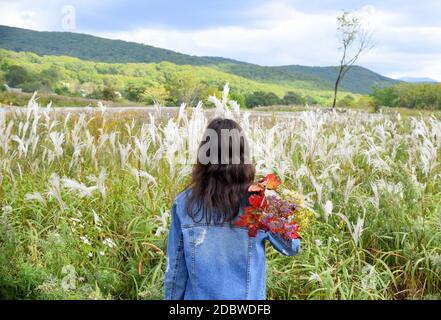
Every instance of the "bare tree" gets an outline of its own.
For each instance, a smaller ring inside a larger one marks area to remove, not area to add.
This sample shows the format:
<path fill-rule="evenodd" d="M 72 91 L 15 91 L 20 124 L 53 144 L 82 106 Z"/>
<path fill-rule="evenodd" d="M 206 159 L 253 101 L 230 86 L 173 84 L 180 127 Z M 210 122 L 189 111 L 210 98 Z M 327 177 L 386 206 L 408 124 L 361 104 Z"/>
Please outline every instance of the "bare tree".
<path fill-rule="evenodd" d="M 338 75 L 335 82 L 334 91 L 334 96 L 332 108 L 336 107 L 337 94 L 340 83 L 346 74 L 364 52 L 368 51 L 373 48 L 372 37 L 372 33 L 368 28 L 364 27 L 359 17 L 345 10 L 341 16 L 337 17 L 338 23 L 338 35 L 341 46 L 339 49 L 342 55 L 341 57 Z"/>

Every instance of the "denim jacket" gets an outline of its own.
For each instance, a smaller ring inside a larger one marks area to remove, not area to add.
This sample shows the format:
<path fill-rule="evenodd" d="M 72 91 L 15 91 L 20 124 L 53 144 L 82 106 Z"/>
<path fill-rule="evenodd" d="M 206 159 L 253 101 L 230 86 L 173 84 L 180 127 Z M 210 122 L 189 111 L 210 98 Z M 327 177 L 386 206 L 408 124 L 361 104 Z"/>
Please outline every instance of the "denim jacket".
<path fill-rule="evenodd" d="M 207 224 L 204 219 L 200 222 L 195 222 L 187 213 L 187 200 L 190 189 L 178 194 L 173 204 L 171 212 L 171 224 L 167 244 L 166 268 L 164 286 L 164 298 L 168 300 L 223 299 L 244 299 L 261 300 L 266 299 L 266 275 L 265 240 L 269 240 L 272 246 L 283 255 L 291 256 L 296 254 L 300 247 L 300 239 L 284 240 L 279 235 L 259 230 L 256 237 L 249 237 L 247 229 L 233 226 L 229 223 L 217 224 Z"/>

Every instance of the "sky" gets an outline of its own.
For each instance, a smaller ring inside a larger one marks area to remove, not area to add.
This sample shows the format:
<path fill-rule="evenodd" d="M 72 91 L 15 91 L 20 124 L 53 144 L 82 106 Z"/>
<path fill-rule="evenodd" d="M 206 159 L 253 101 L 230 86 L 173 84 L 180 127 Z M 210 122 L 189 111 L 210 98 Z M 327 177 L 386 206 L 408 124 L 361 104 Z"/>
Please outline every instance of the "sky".
<path fill-rule="evenodd" d="M 140 0 L 73 0 L 69 1 L 55 0 L 50 1 L 28 0 L 0 0 L 0 24 L 42 31 L 67 31 L 91 34 L 108 38 L 138 42 L 189 54 L 203 56 L 219 56 L 269 66 L 294 64 L 316 66 L 337 65 L 339 58 L 336 17 L 346 10 L 355 11 L 373 33 L 374 48 L 363 55 L 357 63 L 374 71 L 393 78 L 405 77 L 428 77 L 441 81 L 441 0 L 390 0 L 386 1 L 308 0 L 240 0 L 164 0 L 160 1 Z"/>

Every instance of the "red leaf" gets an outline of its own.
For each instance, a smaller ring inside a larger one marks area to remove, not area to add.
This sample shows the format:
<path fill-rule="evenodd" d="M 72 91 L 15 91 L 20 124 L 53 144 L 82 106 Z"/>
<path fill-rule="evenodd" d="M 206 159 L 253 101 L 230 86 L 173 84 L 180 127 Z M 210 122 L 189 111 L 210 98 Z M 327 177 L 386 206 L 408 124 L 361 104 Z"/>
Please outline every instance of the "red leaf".
<path fill-rule="evenodd" d="M 259 181 L 259 184 L 264 186 L 268 189 L 277 189 L 280 185 L 281 184 L 280 180 L 278 180 L 275 174 L 269 174 Z"/>
<path fill-rule="evenodd" d="M 265 197 L 256 195 L 251 195 L 249 198 L 249 202 L 252 207 L 258 209 L 258 208 L 262 208 L 267 206 L 267 202 Z"/>
<path fill-rule="evenodd" d="M 257 234 L 257 227 L 253 225 L 250 225 L 248 231 L 248 236 L 251 237 L 255 237 Z"/>

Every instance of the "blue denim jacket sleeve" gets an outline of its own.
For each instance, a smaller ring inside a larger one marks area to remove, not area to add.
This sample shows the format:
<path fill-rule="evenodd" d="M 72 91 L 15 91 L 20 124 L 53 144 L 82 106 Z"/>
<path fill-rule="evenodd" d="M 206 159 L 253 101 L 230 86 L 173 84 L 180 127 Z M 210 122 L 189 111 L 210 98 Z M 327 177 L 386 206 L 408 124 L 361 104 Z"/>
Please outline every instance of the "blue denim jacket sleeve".
<path fill-rule="evenodd" d="M 164 300 L 180 300 L 184 298 L 185 291 L 188 275 L 187 269 L 184 256 L 184 248 L 183 237 L 180 220 L 176 212 L 176 203 L 174 203 L 171 212 L 171 224 L 167 244 L 166 271 L 164 281 Z"/>
<path fill-rule="evenodd" d="M 297 254 L 300 249 L 300 239 L 290 239 L 286 240 L 282 238 L 279 234 L 275 234 L 271 232 L 267 232 L 267 237 L 271 244 L 277 251 L 286 256 L 292 256 L 296 254 Z"/>

